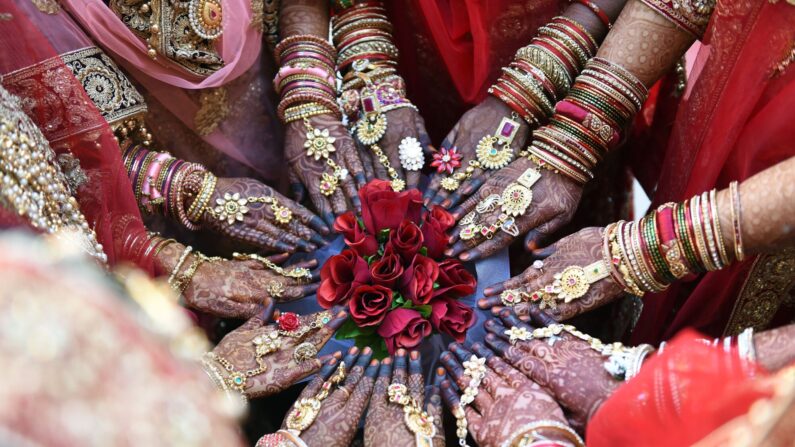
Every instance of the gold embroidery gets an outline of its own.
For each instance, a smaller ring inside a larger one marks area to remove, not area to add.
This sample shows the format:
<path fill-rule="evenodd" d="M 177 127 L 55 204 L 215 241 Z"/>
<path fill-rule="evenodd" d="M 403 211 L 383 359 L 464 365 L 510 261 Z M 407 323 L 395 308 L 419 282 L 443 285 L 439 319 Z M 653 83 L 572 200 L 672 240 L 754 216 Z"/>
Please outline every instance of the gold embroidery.
<path fill-rule="evenodd" d="M 263 32 L 263 36 L 273 54 L 275 47 L 279 40 L 278 28 L 279 24 L 279 16 L 280 0 L 263 0 L 263 15 L 262 20 Z"/>
<path fill-rule="evenodd" d="M 795 249 L 786 249 L 776 254 L 770 255 L 761 255 L 755 260 L 750 273 L 738 297 L 728 323 L 724 332 L 725 335 L 737 335 L 747 327 L 752 327 L 757 330 L 765 329 L 777 312 L 785 299 L 795 285 Z"/>
<path fill-rule="evenodd" d="M 56 0 L 30 0 L 38 10 L 44 13 L 53 15 L 59 13 L 61 10 L 60 6 Z"/>
<path fill-rule="evenodd" d="M 699 39 L 703 36 L 713 11 L 715 8 L 717 0 L 640 0 L 646 5 L 658 12 L 677 26 Z"/>
<path fill-rule="evenodd" d="M 120 18 L 126 26 L 150 44 L 150 56 L 163 55 L 194 74 L 206 77 L 223 67 L 223 61 L 215 49 L 214 44 L 215 38 L 220 35 L 222 12 L 220 8 L 221 3 L 214 0 L 175 1 L 169 0 L 110 0 L 109 6 Z"/>
<path fill-rule="evenodd" d="M 228 97 L 226 87 L 217 87 L 219 88 L 207 89 L 202 90 L 199 98 L 200 106 L 194 118 L 194 122 L 198 135 L 205 136 L 216 130 L 218 126 L 227 116 L 230 110 L 228 103 Z"/>
<path fill-rule="evenodd" d="M 62 60 L 80 82 L 89 97 L 111 127 L 115 127 L 123 121 L 135 116 L 146 114 L 146 105 L 144 99 L 114 62 L 98 48 L 92 47 L 62 55 Z"/>
<path fill-rule="evenodd" d="M 795 62 L 795 44 L 793 44 L 791 48 L 785 57 L 779 62 L 774 65 L 772 72 L 771 77 L 776 77 L 782 75 L 787 69 L 791 63 Z M 795 0 L 791 1 L 795 2 Z"/>

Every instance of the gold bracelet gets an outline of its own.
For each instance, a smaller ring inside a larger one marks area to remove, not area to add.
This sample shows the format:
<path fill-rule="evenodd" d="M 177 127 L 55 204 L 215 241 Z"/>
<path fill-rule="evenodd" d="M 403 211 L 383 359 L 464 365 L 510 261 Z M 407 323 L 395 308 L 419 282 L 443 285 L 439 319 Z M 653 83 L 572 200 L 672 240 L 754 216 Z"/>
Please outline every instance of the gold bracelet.
<path fill-rule="evenodd" d="M 187 212 L 188 219 L 192 222 L 196 222 L 206 210 L 216 186 L 217 178 L 211 173 L 208 170 L 204 175 L 201 188 L 200 190 Z"/>
<path fill-rule="evenodd" d="M 188 256 L 193 250 L 192 246 L 187 246 L 181 255 L 173 269 L 168 279 L 168 284 L 173 286 L 175 280 L 179 271 L 186 260 Z"/>
<path fill-rule="evenodd" d="M 285 420 L 285 425 L 289 430 L 294 431 L 299 435 L 304 430 L 312 425 L 320 411 L 322 403 L 330 394 L 332 387 L 337 386 L 343 381 L 346 375 L 345 370 L 345 362 L 340 362 L 337 372 L 327 381 L 322 384 L 319 392 L 314 396 L 310 398 L 304 398 L 296 401 L 292 409 L 288 414 Z"/>

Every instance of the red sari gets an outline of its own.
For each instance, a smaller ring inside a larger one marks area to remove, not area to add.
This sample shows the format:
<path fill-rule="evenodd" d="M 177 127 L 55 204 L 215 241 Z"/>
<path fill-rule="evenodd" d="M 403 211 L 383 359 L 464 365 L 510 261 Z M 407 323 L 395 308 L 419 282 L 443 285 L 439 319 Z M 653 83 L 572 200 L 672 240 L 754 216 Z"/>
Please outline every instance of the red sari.
<path fill-rule="evenodd" d="M 539 27 L 549 22 L 568 2 L 558 0 L 386 0 L 388 12 L 395 29 L 395 41 L 400 51 L 400 72 L 406 81 L 409 97 L 419 108 L 434 141 L 440 141 L 466 110 L 482 101 L 487 95 L 486 89 L 498 78 L 501 68 L 509 63 L 517 49 L 529 43 Z"/>
<path fill-rule="evenodd" d="M 660 90 L 655 103 L 647 104 L 642 118 L 646 125 L 630 143 L 634 171 L 647 191 L 652 191 L 654 206 L 671 201 L 681 201 L 712 188 L 726 188 L 732 180 L 743 180 L 764 169 L 795 155 L 795 127 L 791 122 L 792 105 L 795 101 L 795 68 L 777 72 L 773 69 L 789 55 L 795 40 L 795 8 L 784 2 L 773 4 L 763 1 L 744 2 L 719 0 L 694 67 L 695 80 L 690 80 L 685 96 L 679 102 L 665 89 Z M 734 311 L 737 297 L 749 274 L 753 260 L 748 260 L 720 271 L 705 274 L 695 282 L 674 284 L 666 293 L 650 295 L 644 298 L 644 309 L 633 335 L 633 342 L 656 343 L 669 337 L 686 327 L 694 327 L 712 336 L 719 336 L 725 331 Z M 764 322 L 758 318 L 750 323 L 760 325 Z"/>

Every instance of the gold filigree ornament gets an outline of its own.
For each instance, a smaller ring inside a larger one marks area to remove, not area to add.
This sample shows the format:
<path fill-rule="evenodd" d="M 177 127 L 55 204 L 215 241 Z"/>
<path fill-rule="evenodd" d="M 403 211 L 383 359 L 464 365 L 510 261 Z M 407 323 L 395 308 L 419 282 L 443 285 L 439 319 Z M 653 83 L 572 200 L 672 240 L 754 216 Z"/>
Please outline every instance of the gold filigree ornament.
<path fill-rule="evenodd" d="M 207 40 L 213 40 L 219 37 L 223 31 L 223 8 L 220 0 L 191 0 L 188 6 L 189 18 L 190 26 L 194 33 L 200 37 Z"/>
<path fill-rule="evenodd" d="M 527 209 L 532 202 L 533 196 L 531 188 L 541 177 L 540 171 L 534 168 L 527 168 L 515 182 L 510 184 L 503 192 L 501 196 L 502 213 L 515 217 L 524 215 Z"/>
<path fill-rule="evenodd" d="M 286 290 L 284 284 L 279 281 L 275 280 L 270 280 L 266 285 L 266 292 L 272 297 L 276 299 L 281 298 Z"/>
<path fill-rule="evenodd" d="M 358 140 L 365 145 L 372 145 L 378 142 L 383 137 L 386 132 L 388 123 L 386 115 L 378 113 L 363 116 L 356 124 L 356 135 Z"/>
<path fill-rule="evenodd" d="M 323 402 L 330 394 L 332 387 L 339 385 L 345 378 L 345 362 L 341 362 L 336 373 L 327 381 L 321 385 L 321 390 L 314 396 L 310 398 L 303 398 L 295 402 L 293 408 L 290 412 L 285 420 L 285 424 L 288 430 L 294 431 L 298 436 L 304 430 L 312 425 L 320 411 Z"/>
<path fill-rule="evenodd" d="M 336 142 L 336 138 L 330 135 L 329 129 L 318 129 L 310 127 L 306 134 L 306 140 L 304 144 L 307 156 L 317 161 L 321 159 L 328 159 L 331 153 L 336 151 L 334 144 Z"/>
<path fill-rule="evenodd" d="M 388 388 L 389 402 L 403 406 L 404 415 L 404 422 L 409 430 L 415 435 L 415 445 L 424 447 L 433 445 L 432 439 L 436 432 L 436 428 L 434 424 L 434 418 L 426 412 L 421 410 L 420 406 L 417 401 L 408 395 L 408 390 L 405 384 L 393 383 Z"/>
<path fill-rule="evenodd" d="M 556 301 L 562 301 L 568 303 L 583 296 L 589 291 L 591 284 L 595 283 L 609 276 L 609 269 L 605 261 L 599 260 L 585 267 L 573 266 L 569 266 L 561 272 L 554 275 L 554 280 L 552 284 L 548 284 L 542 289 L 531 295 L 530 299 L 533 301 L 541 301 L 540 308 L 544 308 L 548 307 L 555 309 L 557 305 Z"/>
<path fill-rule="evenodd" d="M 306 268 L 294 267 L 286 269 L 276 264 L 267 258 L 254 254 L 246 254 L 235 252 L 233 254 L 233 259 L 238 260 L 250 260 L 259 262 L 266 268 L 276 273 L 281 276 L 306 282 L 312 281 L 312 275 L 310 270 Z"/>
<path fill-rule="evenodd" d="M 226 192 L 222 198 L 216 198 L 216 206 L 212 211 L 213 216 L 222 221 L 226 221 L 230 225 L 234 224 L 237 221 L 244 221 L 244 216 L 249 211 L 247 198 L 242 198 L 239 193 L 231 193 Z"/>
<path fill-rule="evenodd" d="M 517 327 L 515 326 L 503 332 L 509 337 L 509 341 L 513 346 L 519 341 L 527 341 L 532 340 L 533 336 L 531 331 L 524 327 Z"/>
<path fill-rule="evenodd" d="M 506 166 L 514 159 L 514 153 L 511 145 L 520 127 L 520 123 L 517 121 L 518 117 L 514 112 L 510 118 L 504 117 L 494 134 L 485 136 L 480 140 L 476 148 L 477 159 L 484 168 L 495 170 Z"/>

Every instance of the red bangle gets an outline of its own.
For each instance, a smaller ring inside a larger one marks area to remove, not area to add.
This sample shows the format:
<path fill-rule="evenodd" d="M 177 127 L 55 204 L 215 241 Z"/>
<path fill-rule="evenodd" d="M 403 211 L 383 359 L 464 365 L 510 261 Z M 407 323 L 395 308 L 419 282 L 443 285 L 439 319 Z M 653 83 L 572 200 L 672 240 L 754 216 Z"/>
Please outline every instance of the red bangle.
<path fill-rule="evenodd" d="M 574 0 L 574 1 L 587 7 L 592 10 L 600 20 L 609 30 L 612 28 L 612 24 L 607 14 L 598 6 L 590 0 Z"/>

